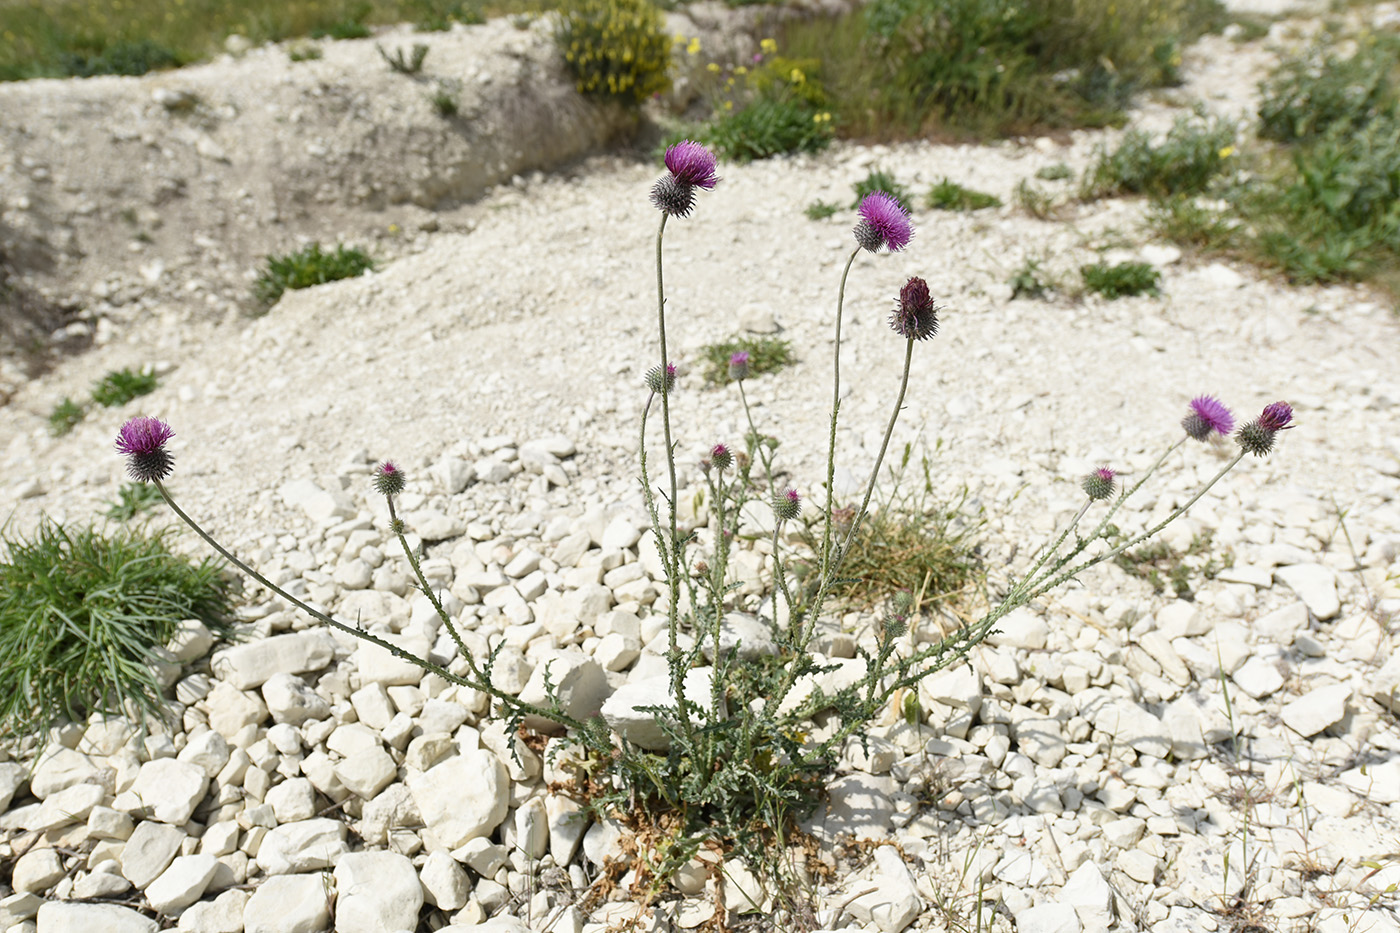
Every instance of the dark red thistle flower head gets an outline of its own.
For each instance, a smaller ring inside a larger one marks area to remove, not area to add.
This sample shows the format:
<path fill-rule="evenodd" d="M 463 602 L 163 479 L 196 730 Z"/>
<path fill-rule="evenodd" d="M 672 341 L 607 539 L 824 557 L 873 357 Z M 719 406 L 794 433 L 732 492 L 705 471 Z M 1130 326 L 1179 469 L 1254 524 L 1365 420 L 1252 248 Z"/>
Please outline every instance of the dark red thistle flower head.
<path fill-rule="evenodd" d="M 1292 427 L 1292 408 L 1288 403 L 1280 401 L 1266 405 L 1259 419 L 1259 424 L 1267 429 L 1277 431 Z"/>
<path fill-rule="evenodd" d="M 1193 398 L 1189 404 L 1190 410 L 1183 420 L 1182 425 L 1188 435 L 1195 440 L 1205 442 L 1213 432 L 1226 437 L 1232 430 L 1235 423 L 1233 415 L 1226 406 L 1214 396 L 1204 395 Z"/>
<path fill-rule="evenodd" d="M 130 419 L 121 427 L 115 446 L 117 451 L 127 456 L 128 473 L 135 481 L 146 482 L 165 479 L 173 469 L 173 458 L 164 446 L 174 434 L 169 425 L 154 417 L 138 416 Z"/>
<path fill-rule="evenodd" d="M 899 300 L 890 318 L 890 325 L 896 333 L 910 340 L 923 340 L 936 335 L 938 330 L 938 309 L 931 295 L 926 281 L 918 277 L 911 277 L 901 290 Z"/>
<path fill-rule="evenodd" d="M 379 494 L 390 497 L 402 493 L 406 485 L 406 478 L 403 472 L 391 461 L 386 461 L 375 468 L 373 484 L 375 489 Z"/>
<path fill-rule="evenodd" d="M 865 196 L 858 209 L 861 219 L 853 231 L 859 247 L 875 253 L 883 245 L 892 251 L 902 250 L 908 244 L 913 234 L 912 225 L 907 212 L 893 195 L 882 191 L 877 191 Z"/>

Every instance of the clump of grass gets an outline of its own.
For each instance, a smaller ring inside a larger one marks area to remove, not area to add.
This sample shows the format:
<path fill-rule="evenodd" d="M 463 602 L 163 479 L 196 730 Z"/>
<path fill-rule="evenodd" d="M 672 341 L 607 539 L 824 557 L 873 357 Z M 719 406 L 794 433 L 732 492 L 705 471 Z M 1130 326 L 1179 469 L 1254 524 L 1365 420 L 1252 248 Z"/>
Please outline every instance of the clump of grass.
<path fill-rule="evenodd" d="M 1053 195 L 1023 178 L 1017 184 L 1013 192 L 1014 203 L 1022 210 L 1034 218 L 1042 220 L 1052 219 L 1058 212 L 1061 204 Z"/>
<path fill-rule="evenodd" d="M 457 85 L 444 82 L 440 84 L 428 95 L 428 99 L 437 114 L 444 118 L 452 118 L 458 115 L 460 107 L 460 89 Z"/>
<path fill-rule="evenodd" d="M 230 586 L 212 560 L 193 565 L 170 552 L 164 537 L 126 528 L 105 535 L 89 527 L 72 530 L 46 520 L 30 538 L 0 537 L 9 558 L 0 565 L 0 732 L 9 736 L 42 735 L 60 719 L 81 723 L 92 712 L 126 716 L 129 710 L 161 719 L 166 714 L 162 691 L 152 665 L 182 619 L 199 618 L 218 636 L 229 633 Z"/>
<path fill-rule="evenodd" d="M 967 188 L 946 177 L 931 187 L 926 196 L 926 203 L 929 208 L 942 210 L 961 211 L 971 211 L 1002 206 L 1002 201 L 995 195 Z"/>
<path fill-rule="evenodd" d="M 449 30 L 453 22 L 459 22 L 465 24 L 478 24 L 485 21 L 485 16 L 479 6 L 456 0 L 412 0 L 409 6 L 415 27 L 419 32 L 440 32 Z"/>
<path fill-rule="evenodd" d="M 85 415 L 85 409 L 69 397 L 65 397 L 62 401 L 56 404 L 49 416 L 50 432 L 56 437 L 63 436 L 67 434 L 82 421 Z"/>
<path fill-rule="evenodd" d="M 1148 133 L 1130 130 L 1113 150 L 1103 147 L 1098 150 L 1095 163 L 1086 173 L 1081 193 L 1086 199 L 1125 194 L 1143 194 L 1161 196 L 1203 193 L 1214 178 L 1222 172 L 1235 152 L 1236 127 L 1225 120 L 1208 120 L 1198 117 L 1178 120 L 1160 143 L 1154 143 Z"/>
<path fill-rule="evenodd" d="M 146 483 L 126 482 L 119 488 L 117 500 L 104 502 L 108 507 L 103 514 L 112 521 L 128 522 L 142 512 L 150 509 L 163 501 L 155 486 Z"/>
<path fill-rule="evenodd" d="M 100 381 L 95 384 L 91 392 L 92 401 L 104 407 L 115 407 L 123 405 L 135 398 L 149 394 L 158 387 L 158 379 L 152 370 L 147 369 L 137 372 L 129 368 L 124 368 L 119 371 L 108 372 Z"/>
<path fill-rule="evenodd" d="M 866 177 L 852 185 L 856 196 L 850 207 L 858 207 L 863 199 L 871 193 L 882 191 L 894 197 L 906 211 L 912 211 L 912 196 L 907 187 L 900 183 L 892 173 L 878 167 L 871 170 Z"/>
<path fill-rule="evenodd" d="M 1190 599 L 1193 595 L 1192 578 L 1197 577 L 1207 580 L 1214 579 L 1221 570 L 1233 566 L 1233 555 L 1227 551 L 1218 555 L 1212 552 L 1212 535 L 1208 532 L 1200 536 L 1195 536 L 1185 551 L 1178 551 L 1161 541 L 1153 542 L 1119 555 L 1113 563 L 1130 574 L 1147 580 L 1157 594 L 1165 592 L 1168 586 L 1178 598 Z"/>
<path fill-rule="evenodd" d="M 1043 298 L 1052 287 L 1044 272 L 1042 262 L 1034 257 L 1028 257 L 1022 265 L 1011 276 L 1008 281 L 1012 291 L 1011 300 L 1023 298 L 1038 299 Z"/>
<path fill-rule="evenodd" d="M 823 112 L 800 100 L 773 100 L 760 98 L 733 112 L 722 114 L 709 123 L 703 132 L 702 140 L 713 147 L 722 158 L 743 162 L 794 152 L 818 152 L 829 144 L 831 137 L 828 123 L 822 119 Z"/>
<path fill-rule="evenodd" d="M 361 249 L 338 245 L 333 252 L 325 252 L 319 243 L 314 243 L 299 251 L 281 256 L 267 256 L 265 269 L 253 286 L 254 297 L 263 307 L 272 306 L 287 289 L 299 289 L 357 276 L 374 268 L 374 260 Z"/>
<path fill-rule="evenodd" d="M 804 209 L 804 214 L 808 219 L 816 221 L 828 218 L 836 214 L 842 208 L 838 204 L 831 202 L 825 202 L 820 200 L 816 200 L 807 205 Z"/>
<path fill-rule="evenodd" d="M 287 48 L 288 59 L 292 62 L 299 62 L 315 60 L 320 60 L 323 56 L 323 49 L 318 45 L 311 42 L 297 42 Z"/>
<path fill-rule="evenodd" d="M 90 54 L 71 52 L 62 59 L 62 68 L 67 75 L 75 77 L 89 77 L 101 75 L 115 75 L 138 76 L 153 71 L 177 67 L 182 64 L 181 57 L 173 50 L 148 38 L 131 41 L 118 41 Z"/>
<path fill-rule="evenodd" d="M 1054 163 L 1054 164 L 1042 167 L 1035 172 L 1035 177 L 1040 180 L 1051 181 L 1067 180 L 1072 177 L 1073 173 L 1069 166 L 1065 162 Z"/>
<path fill-rule="evenodd" d="M 1332 51 L 1333 37 L 1325 36 L 1303 55 L 1284 61 L 1263 85 L 1259 112 L 1259 136 L 1284 143 L 1306 143 L 1333 134 L 1355 134 L 1376 121 L 1393 122 L 1397 107 L 1397 95 L 1393 77 L 1400 64 L 1400 38 L 1371 33 L 1361 38 L 1354 54 L 1344 58 Z"/>
<path fill-rule="evenodd" d="M 705 363 L 704 380 L 712 384 L 723 384 L 729 381 L 728 370 L 730 358 L 735 352 L 747 352 L 749 356 L 749 371 L 750 377 L 778 371 L 795 361 L 790 342 L 780 338 L 764 336 L 758 337 L 736 337 L 721 343 L 705 345 L 700 352 Z"/>
<path fill-rule="evenodd" d="M 403 48 L 396 48 L 391 55 L 382 45 L 375 45 L 379 53 L 394 72 L 407 75 L 414 75 L 421 72 L 426 58 L 430 50 L 428 46 L 422 43 L 414 43 L 406 58 Z"/>
<path fill-rule="evenodd" d="M 1215 252 L 1231 252 L 1241 240 L 1242 231 L 1239 222 L 1228 212 L 1228 204 L 1225 209 L 1203 205 L 1197 197 L 1182 195 L 1154 201 L 1149 209 L 1147 221 L 1149 227 L 1161 235 L 1176 242 Z"/>
<path fill-rule="evenodd" d="M 1098 293 L 1111 300 L 1123 297 L 1147 294 L 1154 296 L 1159 295 L 1160 274 L 1151 264 L 1140 262 L 1125 262 L 1110 266 L 1104 263 L 1094 263 L 1080 268 L 1086 290 Z"/>

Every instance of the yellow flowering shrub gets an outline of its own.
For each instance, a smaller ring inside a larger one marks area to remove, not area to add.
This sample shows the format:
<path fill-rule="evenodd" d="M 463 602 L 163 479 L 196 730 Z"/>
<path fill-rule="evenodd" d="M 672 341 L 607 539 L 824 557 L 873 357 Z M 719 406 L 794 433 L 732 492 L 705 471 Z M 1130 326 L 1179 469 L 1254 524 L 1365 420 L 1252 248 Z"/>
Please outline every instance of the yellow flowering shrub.
<path fill-rule="evenodd" d="M 659 10 L 648 0 L 573 0 L 562 9 L 562 20 L 556 38 L 581 93 L 612 98 L 634 105 L 670 88 L 671 38 L 662 32 L 663 21 Z"/>

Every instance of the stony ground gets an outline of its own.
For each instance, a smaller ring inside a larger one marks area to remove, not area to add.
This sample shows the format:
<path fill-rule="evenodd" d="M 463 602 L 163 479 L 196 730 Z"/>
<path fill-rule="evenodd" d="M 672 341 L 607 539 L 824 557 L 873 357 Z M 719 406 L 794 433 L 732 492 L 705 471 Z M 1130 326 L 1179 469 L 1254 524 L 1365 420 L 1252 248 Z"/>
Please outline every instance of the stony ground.
<path fill-rule="evenodd" d="M 1278 398 L 1293 404 L 1298 423 L 1269 458 L 1241 463 L 1166 535 L 1179 548 L 1200 537 L 1226 568 L 1183 601 L 1108 567 L 1008 618 L 987 646 L 921 688 L 925 721 L 878 723 L 867 752 L 852 747 L 813 832 L 898 843 L 849 860 L 804 893 L 823 929 L 963 929 L 981 900 L 993 929 L 1029 931 L 1400 931 L 1400 731 L 1396 717 L 1400 534 L 1400 324 L 1376 297 L 1356 288 L 1291 288 L 1250 268 L 1194 259 L 1141 233 L 1142 203 L 1108 200 L 1038 221 L 1010 207 L 965 215 L 918 211 L 907 252 L 858 258 L 847 289 L 838 493 L 853 496 L 877 452 L 904 348 L 883 322 L 906 276 L 924 275 L 944 306 L 939 338 L 919 347 L 895 444 L 932 457 L 934 494 L 967 496 L 993 589 L 1025 565 L 1026 554 L 1079 507 L 1079 476 L 1104 463 L 1133 480 L 1176 438 L 1188 398 L 1216 392 L 1243 418 Z M 256 321 L 228 312 L 250 266 L 237 266 L 205 300 L 200 263 L 169 263 L 126 312 L 87 322 L 103 338 L 41 379 L 18 383 L 0 415 L 1 508 L 14 528 L 92 518 L 124 478 L 111 441 L 127 416 L 157 414 L 175 426 L 173 494 L 219 538 L 292 591 L 347 618 L 361 617 L 447 664 L 456 650 L 409 582 L 368 481 L 374 462 L 393 457 L 411 477 L 401 507 L 472 646 L 506 640 L 502 670 L 518 690 L 538 689 L 545 662 L 569 664 L 605 695 L 656 673 L 659 574 L 647 547 L 634 467 L 642 372 L 656 360 L 653 163 L 600 155 L 551 174 L 527 176 L 450 211 L 360 205 L 354 219 L 392 260 L 366 277 L 291 294 Z M 585 910 L 585 893 L 620 842 L 616 824 L 581 825 L 533 752 L 518 763 L 482 699 L 332 634 L 252 588 L 240 616 L 253 640 L 214 652 L 194 625 L 178 644 L 173 687 L 183 731 L 143 739 L 116 721 L 65 730 L 40 762 L 0 762 L 0 852 L 11 875 L 0 930 L 150 930 L 154 914 L 199 931 L 359 930 L 413 929 L 420 915 L 465 930 L 599 930 L 640 914 L 640 929 L 689 929 L 720 918 L 764 918 L 772 904 L 741 864 L 726 864 L 721 890 L 698 864 L 647 909 L 626 895 Z M 722 166 L 723 182 L 665 234 L 668 318 L 682 373 L 675 408 L 686 502 L 698 487 L 698 458 L 713 442 L 740 442 L 744 415 L 733 390 L 703 385 L 699 348 L 740 331 L 776 334 L 791 341 L 799 362 L 748 386 L 759 424 L 780 436 L 784 478 L 810 497 L 821 487 L 836 284 L 851 246 L 852 211 L 815 223 L 801 213 L 813 199 L 848 203 L 851 183 L 879 165 L 919 191 L 945 176 L 1010 201 L 1016 182 L 1057 161 L 1082 169 L 1103 133 L 984 146 L 838 146 L 818 157 Z M 1186 87 L 1145 102 L 1134 123 L 1161 129 L 1190 102 L 1243 114 L 1274 47 L 1307 35 L 1304 21 L 1247 47 L 1213 37 L 1189 52 Z M 109 369 L 150 364 L 162 375 L 158 392 L 49 437 L 46 413 Z M 1182 502 L 1225 461 L 1229 444 L 1176 451 L 1119 524 L 1138 529 Z M 1108 301 L 1072 294 L 1079 265 L 1138 256 L 1161 268 L 1163 296 Z M 1066 286 L 1045 300 L 1011 300 L 1007 278 L 1035 258 Z M 740 579 L 761 590 L 768 563 L 757 551 L 740 557 Z M 831 625 L 867 639 L 870 620 L 851 612 Z M 823 645 L 838 658 L 853 642 L 833 636 Z M 131 81 L 141 94 L 176 79 Z"/>

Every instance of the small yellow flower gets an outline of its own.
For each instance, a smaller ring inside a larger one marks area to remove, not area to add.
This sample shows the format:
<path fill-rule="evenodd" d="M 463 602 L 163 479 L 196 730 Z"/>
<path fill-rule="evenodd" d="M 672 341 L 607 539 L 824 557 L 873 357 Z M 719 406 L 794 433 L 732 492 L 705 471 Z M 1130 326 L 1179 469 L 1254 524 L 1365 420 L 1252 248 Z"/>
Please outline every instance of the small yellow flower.
<path fill-rule="evenodd" d="M 391 223 L 388 227 L 388 231 L 391 235 L 395 235 L 399 233 L 401 228 L 395 223 Z"/>
<path fill-rule="evenodd" d="M 1228 145 L 1221 149 L 1220 149 L 1218 154 L 1221 159 L 1227 159 L 1233 156 L 1236 151 L 1236 147 L 1233 145 Z"/>
<path fill-rule="evenodd" d="M 745 66 L 739 65 L 734 68 L 734 75 L 743 75 L 747 74 L 748 70 Z"/>
<path fill-rule="evenodd" d="M 801 84 L 805 82 L 806 77 L 803 71 L 798 68 L 793 68 L 790 73 L 789 78 L 791 83 L 796 84 Z"/>
<path fill-rule="evenodd" d="M 732 111 L 734 106 L 733 101 L 724 101 L 724 109 L 727 111 Z"/>
<path fill-rule="evenodd" d="M 765 38 L 761 40 L 760 49 L 763 54 L 776 54 L 778 46 L 775 40 L 771 38 Z"/>
<path fill-rule="evenodd" d="M 701 46 L 700 41 L 698 37 L 692 37 L 690 40 L 686 50 L 689 55 L 694 55 L 699 53 Z"/>
<path fill-rule="evenodd" d="M 721 67 L 716 63 L 712 62 L 707 65 L 707 70 L 711 73 L 719 73 Z"/>

